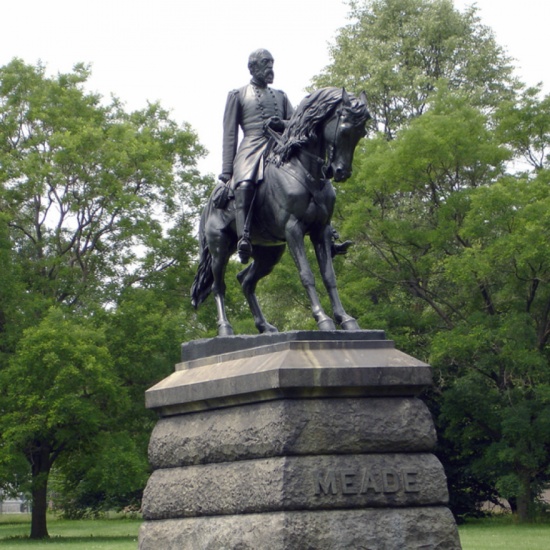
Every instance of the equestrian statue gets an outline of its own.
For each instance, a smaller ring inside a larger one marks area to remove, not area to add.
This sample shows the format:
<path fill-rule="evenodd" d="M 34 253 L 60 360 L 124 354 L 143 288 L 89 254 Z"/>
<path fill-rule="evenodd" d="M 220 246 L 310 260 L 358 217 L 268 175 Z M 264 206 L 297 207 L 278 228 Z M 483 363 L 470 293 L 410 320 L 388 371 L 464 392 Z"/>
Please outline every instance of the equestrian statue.
<path fill-rule="evenodd" d="M 247 216 L 250 220 L 250 255 L 253 261 L 237 276 L 254 318 L 255 325 L 260 333 L 277 332 L 276 328 L 265 319 L 255 293 L 258 281 L 270 273 L 279 261 L 287 245 L 298 269 L 299 275 L 310 300 L 313 316 L 320 330 L 335 330 L 337 325 L 344 330 L 360 330 L 357 321 L 345 312 L 338 294 L 332 259 L 334 234 L 331 224 L 335 201 L 335 192 L 331 181 L 342 182 L 350 177 L 354 151 L 358 141 L 366 134 L 365 125 L 370 118 L 364 93 L 358 99 L 341 88 L 330 87 L 318 90 L 308 95 L 285 124 L 282 136 L 265 128 L 272 135 L 264 153 L 263 179 L 256 187 Z M 200 256 L 198 269 L 191 290 L 192 304 L 197 307 L 212 293 L 216 302 L 218 336 L 229 336 L 234 334 L 225 309 L 225 271 L 230 258 L 237 250 L 237 245 L 241 237 L 237 230 L 235 200 L 219 201 L 220 192 L 228 189 L 227 183 L 219 183 L 202 213 L 199 228 Z M 325 313 L 319 300 L 312 271 L 307 258 L 304 239 L 306 235 L 310 236 L 323 281 L 330 299 L 334 319 Z"/>

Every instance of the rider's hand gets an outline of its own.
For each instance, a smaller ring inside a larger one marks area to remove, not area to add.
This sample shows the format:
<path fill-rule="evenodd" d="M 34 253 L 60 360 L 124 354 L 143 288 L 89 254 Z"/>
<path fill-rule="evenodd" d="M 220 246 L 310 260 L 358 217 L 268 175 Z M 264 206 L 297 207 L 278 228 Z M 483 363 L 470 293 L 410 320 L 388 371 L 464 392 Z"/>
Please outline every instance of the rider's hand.
<path fill-rule="evenodd" d="M 267 126 L 274 130 L 278 132 L 280 132 L 284 131 L 285 127 L 283 120 L 279 117 L 277 116 L 273 116 L 266 122 L 266 126 Z"/>
<path fill-rule="evenodd" d="M 223 173 L 219 175 L 218 178 L 220 180 L 224 183 L 226 183 L 231 179 L 232 175 L 227 173 Z"/>

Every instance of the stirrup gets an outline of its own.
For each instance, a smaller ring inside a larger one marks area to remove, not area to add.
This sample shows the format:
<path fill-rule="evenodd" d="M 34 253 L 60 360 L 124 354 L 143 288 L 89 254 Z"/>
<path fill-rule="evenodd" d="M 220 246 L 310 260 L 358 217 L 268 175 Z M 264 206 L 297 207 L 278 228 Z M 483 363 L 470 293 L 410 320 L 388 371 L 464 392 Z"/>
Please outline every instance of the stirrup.
<path fill-rule="evenodd" d="M 242 264 L 247 264 L 252 254 L 252 245 L 250 241 L 246 237 L 242 237 L 239 241 L 237 246 L 237 250 L 239 258 Z"/>

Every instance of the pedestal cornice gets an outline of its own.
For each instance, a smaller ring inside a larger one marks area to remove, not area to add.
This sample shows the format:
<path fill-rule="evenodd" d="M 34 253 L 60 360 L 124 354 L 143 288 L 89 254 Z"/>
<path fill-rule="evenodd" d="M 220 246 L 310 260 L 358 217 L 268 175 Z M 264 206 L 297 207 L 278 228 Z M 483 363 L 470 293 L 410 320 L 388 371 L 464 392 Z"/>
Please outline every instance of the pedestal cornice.
<path fill-rule="evenodd" d="M 146 391 L 146 407 L 159 410 L 163 416 L 275 399 L 304 397 L 381 396 L 416 395 L 433 381 L 430 366 L 395 349 L 393 342 L 385 339 L 384 331 L 294 331 L 265 335 L 217 338 L 192 342 L 182 346 L 182 362 L 177 365 L 174 373 Z"/>

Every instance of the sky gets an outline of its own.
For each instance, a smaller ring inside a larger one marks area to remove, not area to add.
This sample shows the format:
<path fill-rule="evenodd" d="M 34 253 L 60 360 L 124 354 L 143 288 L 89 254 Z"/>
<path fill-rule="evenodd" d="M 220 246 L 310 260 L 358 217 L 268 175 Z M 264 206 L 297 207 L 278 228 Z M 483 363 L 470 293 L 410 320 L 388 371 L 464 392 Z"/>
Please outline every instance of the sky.
<path fill-rule="evenodd" d="M 3 23 L 0 35 L 0 66 L 17 57 L 32 65 L 41 60 L 49 74 L 68 72 L 79 62 L 90 64 L 92 73 L 86 88 L 107 98 L 113 95 L 122 100 L 128 110 L 142 109 L 150 101 L 159 101 L 178 123 L 189 122 L 210 154 L 198 164 L 203 173 L 219 174 L 221 165 L 222 120 L 227 92 L 250 81 L 247 66 L 248 55 L 257 48 L 267 48 L 275 58 L 275 87 L 285 91 L 295 106 L 300 102 L 311 79 L 330 63 L 329 46 L 333 43 L 339 29 L 348 23 L 349 6 L 345 0 L 274 0 L 268 3 L 252 0 L 106 0 L 16 0 L 2 7 Z M 549 0 L 453 0 L 460 11 L 473 3 L 477 5 L 482 22 L 492 28 L 498 42 L 516 62 L 518 76 L 530 86 L 543 81 L 545 93 L 550 93 L 549 33 L 550 5 Z"/>

